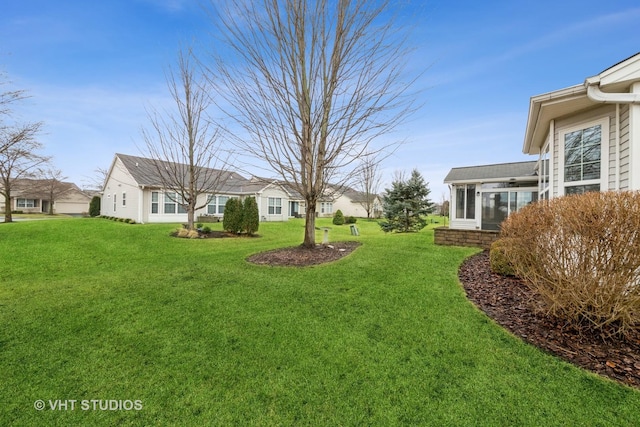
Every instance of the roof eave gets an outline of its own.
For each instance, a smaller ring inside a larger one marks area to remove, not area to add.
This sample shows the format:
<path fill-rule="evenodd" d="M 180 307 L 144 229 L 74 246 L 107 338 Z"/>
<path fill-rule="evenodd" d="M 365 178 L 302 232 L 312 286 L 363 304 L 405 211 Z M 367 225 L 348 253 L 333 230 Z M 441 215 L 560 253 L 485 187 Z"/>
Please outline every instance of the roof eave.
<path fill-rule="evenodd" d="M 580 109 L 584 108 L 586 104 L 591 104 L 587 97 L 587 89 L 583 84 L 573 86 L 563 89 L 531 97 L 523 147 L 523 153 L 531 155 L 538 154 L 547 136 L 550 123 L 552 120 L 560 116 L 573 111 L 573 107 Z M 559 109 L 563 113 L 557 113 Z M 550 111 L 553 107 L 553 113 Z"/>

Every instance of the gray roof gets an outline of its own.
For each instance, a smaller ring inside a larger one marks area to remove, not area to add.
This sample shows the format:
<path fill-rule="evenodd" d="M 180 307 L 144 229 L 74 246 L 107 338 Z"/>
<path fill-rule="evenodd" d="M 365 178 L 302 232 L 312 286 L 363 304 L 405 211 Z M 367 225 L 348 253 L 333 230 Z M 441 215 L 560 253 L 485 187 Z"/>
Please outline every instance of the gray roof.
<path fill-rule="evenodd" d="M 166 169 L 176 170 L 186 178 L 186 169 L 187 165 L 135 156 L 120 154 L 115 154 L 122 162 L 127 170 L 138 184 L 142 186 L 162 188 L 164 186 L 160 172 L 163 168 Z M 201 174 L 201 185 L 211 182 L 217 182 L 222 184 L 218 186 L 217 191 L 232 193 L 243 193 L 243 186 L 249 184 L 248 180 L 237 173 L 223 170 L 208 168 L 200 168 Z"/>
<path fill-rule="evenodd" d="M 465 167 L 452 168 L 443 181 L 446 183 L 461 182 L 467 182 L 498 181 L 502 180 L 507 181 L 514 179 L 518 181 L 527 180 L 537 180 L 537 176 L 535 172 L 537 161 L 527 161 L 525 162 L 520 162 L 485 165 Z"/>

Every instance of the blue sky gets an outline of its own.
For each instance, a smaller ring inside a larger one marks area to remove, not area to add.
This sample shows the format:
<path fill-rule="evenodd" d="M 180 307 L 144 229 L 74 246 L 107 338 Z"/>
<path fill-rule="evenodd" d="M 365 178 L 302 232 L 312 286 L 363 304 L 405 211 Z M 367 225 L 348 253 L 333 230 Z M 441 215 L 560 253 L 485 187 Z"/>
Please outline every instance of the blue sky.
<path fill-rule="evenodd" d="M 640 51 L 640 4 L 636 0 L 526 1 L 513 0 L 461 1 L 432 0 L 423 1 L 399 0 L 406 8 L 408 22 L 415 24 L 411 40 L 414 50 L 409 62 L 410 70 L 424 71 L 416 85 L 421 107 L 411 119 L 399 128 L 394 135 L 407 141 L 384 165 L 384 183 L 388 186 L 394 171 L 417 168 L 430 184 L 432 199 L 439 202 L 449 189 L 441 182 L 451 167 L 514 161 L 533 160 L 521 152 L 530 97 L 571 86 Z M 88 184 L 96 167 L 108 168 L 116 152 L 140 155 L 141 128 L 149 123 L 144 107 L 170 104 L 164 78 L 164 68 L 174 61 L 180 42 L 210 40 L 212 27 L 198 0 L 36 0 L 4 1 L 0 6 L 0 66 L 8 75 L 14 88 L 27 89 L 32 97 L 18 109 L 22 119 L 46 123 L 40 139 L 64 175 L 81 186 Z"/>

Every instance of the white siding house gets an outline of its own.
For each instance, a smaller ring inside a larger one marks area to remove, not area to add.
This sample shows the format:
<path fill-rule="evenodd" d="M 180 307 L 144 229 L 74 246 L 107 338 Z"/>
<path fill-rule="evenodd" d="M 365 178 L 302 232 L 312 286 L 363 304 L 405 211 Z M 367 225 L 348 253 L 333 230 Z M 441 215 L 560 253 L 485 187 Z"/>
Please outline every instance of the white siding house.
<path fill-rule="evenodd" d="M 120 154 L 116 154 L 108 173 L 102 192 L 101 215 L 132 219 L 140 223 L 166 223 L 187 222 L 186 210 L 179 204 L 179 197 L 174 189 L 163 187 L 153 160 L 146 158 Z M 258 179 L 249 180 L 234 172 L 226 171 L 214 171 L 223 175 L 220 180 L 221 184 L 214 194 L 201 194 L 198 204 L 205 206 L 196 211 L 196 215 L 207 215 L 222 218 L 226 201 L 232 197 L 242 199 L 248 196 L 254 196 L 258 204 L 260 219 L 264 221 L 282 221 L 289 218 L 288 211 L 290 196 L 280 185 L 263 181 Z"/>
<path fill-rule="evenodd" d="M 582 84 L 536 96 L 531 98 L 523 149 L 523 153 L 538 156 L 539 182 L 539 193 L 541 198 L 549 198 L 589 191 L 628 190 L 640 190 L 640 53 L 604 70 L 600 74 L 587 78 Z"/>
<path fill-rule="evenodd" d="M 510 213 L 533 201 L 592 191 L 607 191 L 640 190 L 640 52 L 586 80 L 581 84 L 531 97 L 523 148 L 523 153 L 537 157 L 536 161 L 452 169 L 445 179 L 451 190 L 450 217 L 450 229 L 468 229 L 497 230 L 501 221 Z"/>

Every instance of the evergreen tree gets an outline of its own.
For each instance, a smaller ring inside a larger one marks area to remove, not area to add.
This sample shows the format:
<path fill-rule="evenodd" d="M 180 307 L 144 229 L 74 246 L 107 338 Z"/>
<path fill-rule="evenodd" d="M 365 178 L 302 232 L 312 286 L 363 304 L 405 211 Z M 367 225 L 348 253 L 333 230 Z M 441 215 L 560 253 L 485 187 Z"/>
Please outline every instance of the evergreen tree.
<path fill-rule="evenodd" d="M 258 231 L 259 225 L 259 212 L 257 203 L 255 197 L 248 197 L 244 199 L 242 214 L 242 228 L 248 235 L 252 235 Z"/>
<path fill-rule="evenodd" d="M 101 199 L 99 196 L 95 196 L 91 199 L 89 207 L 89 214 L 91 217 L 95 217 L 100 215 L 101 203 Z"/>
<path fill-rule="evenodd" d="M 225 205 L 223 220 L 223 226 L 224 230 L 229 232 L 239 234 L 242 230 L 242 203 L 236 198 L 229 198 Z"/>
<path fill-rule="evenodd" d="M 414 168 L 409 179 L 405 180 L 400 177 L 393 182 L 391 189 L 386 189 L 386 193 L 383 198 L 383 204 L 384 216 L 386 220 L 380 223 L 381 228 L 386 232 L 392 231 L 403 232 L 411 232 L 418 231 L 426 226 L 426 221 L 425 216 L 431 212 L 433 204 L 428 198 L 430 191 L 421 174 Z"/>
<path fill-rule="evenodd" d="M 341 210 L 337 210 L 335 213 L 332 221 L 334 225 L 343 225 L 345 222 L 345 218 Z"/>

